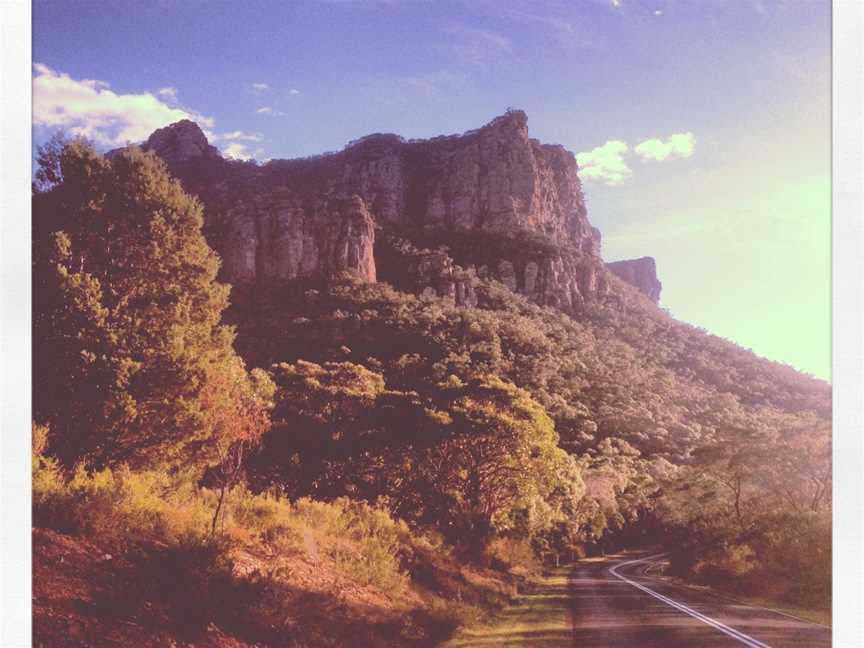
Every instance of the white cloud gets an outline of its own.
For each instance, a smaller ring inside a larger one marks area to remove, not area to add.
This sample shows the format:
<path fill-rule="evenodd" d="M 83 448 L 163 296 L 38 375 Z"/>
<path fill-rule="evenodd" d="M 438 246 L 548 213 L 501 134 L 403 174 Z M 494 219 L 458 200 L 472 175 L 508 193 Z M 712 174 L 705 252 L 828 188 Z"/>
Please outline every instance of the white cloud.
<path fill-rule="evenodd" d="M 621 184 L 633 174 L 625 158 L 630 156 L 631 152 L 626 142 L 619 140 L 611 140 L 589 151 L 578 153 L 576 157 L 579 165 L 579 175 L 583 180 L 596 181 L 612 186 Z M 653 138 L 642 141 L 631 150 L 644 161 L 662 161 L 679 158 L 686 158 L 692 156 L 695 146 L 695 138 L 692 132 L 672 134 L 665 140 Z"/>
<path fill-rule="evenodd" d="M 170 102 L 176 102 L 178 90 L 174 87 L 165 87 L 158 90 L 156 94 Z"/>
<path fill-rule="evenodd" d="M 633 149 L 643 160 L 662 161 L 669 159 L 682 158 L 690 157 L 693 153 L 695 145 L 695 138 L 692 132 L 676 133 L 670 136 L 664 141 L 660 139 L 654 138 L 642 141 Z"/>
<path fill-rule="evenodd" d="M 238 142 L 232 142 L 222 149 L 222 153 L 227 157 L 236 159 L 245 160 L 251 159 L 251 154 L 248 150 L 245 144 Z"/>
<path fill-rule="evenodd" d="M 270 106 L 265 106 L 258 108 L 255 112 L 260 115 L 279 116 L 285 116 L 286 113 L 274 109 Z"/>
<path fill-rule="evenodd" d="M 658 9 L 654 11 L 654 15 L 657 16 L 661 16 L 663 13 L 663 11 L 659 9 Z"/>
<path fill-rule="evenodd" d="M 110 90 L 107 83 L 90 79 L 74 80 L 67 74 L 58 72 L 43 64 L 38 63 L 34 65 L 33 90 L 33 126 L 65 130 L 74 135 L 82 135 L 102 146 L 117 146 L 146 139 L 154 130 L 183 119 L 191 119 L 205 128 L 214 126 L 214 120 L 179 106 L 170 106 L 151 93 L 129 94 L 118 94 Z"/>
<path fill-rule="evenodd" d="M 251 84 L 252 90 L 256 92 L 263 92 L 269 90 L 270 86 L 266 83 L 257 82 Z"/>
<path fill-rule="evenodd" d="M 294 88 L 291 88 L 289 92 L 289 95 L 294 96 L 300 95 L 301 93 L 298 89 Z"/>
<path fill-rule="evenodd" d="M 259 148 L 255 149 L 254 151 L 250 150 L 248 142 L 262 142 L 262 136 L 258 134 L 238 130 L 220 134 L 207 133 L 208 140 L 219 147 L 224 157 L 242 160 L 249 160 L 263 153 L 263 149 Z"/>
<path fill-rule="evenodd" d="M 260 135 L 252 133 L 248 133 L 238 130 L 222 134 L 216 134 L 212 135 L 212 140 L 217 142 L 220 141 L 254 141 L 256 142 L 261 141 L 262 137 Z"/>
<path fill-rule="evenodd" d="M 623 140 L 612 140 L 587 152 L 578 153 L 576 157 L 579 165 L 579 175 L 583 180 L 598 181 L 610 186 L 619 185 L 632 175 L 632 171 L 628 166 L 623 156 L 628 153 L 629 147 Z"/>

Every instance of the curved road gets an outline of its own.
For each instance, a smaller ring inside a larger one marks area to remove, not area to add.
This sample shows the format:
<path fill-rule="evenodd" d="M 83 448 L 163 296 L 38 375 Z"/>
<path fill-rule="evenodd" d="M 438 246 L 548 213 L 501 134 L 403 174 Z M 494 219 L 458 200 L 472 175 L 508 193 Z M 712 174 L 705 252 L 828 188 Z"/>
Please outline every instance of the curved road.
<path fill-rule="evenodd" d="M 581 561 L 572 568 L 551 570 L 540 587 L 503 612 L 493 625 L 465 630 L 445 645 L 449 648 L 464 648 L 485 646 L 602 648 L 613 647 L 640 648 L 818 648 L 831 646 L 831 629 L 770 610 L 746 605 L 709 592 L 650 577 L 652 558 L 619 557 Z"/>

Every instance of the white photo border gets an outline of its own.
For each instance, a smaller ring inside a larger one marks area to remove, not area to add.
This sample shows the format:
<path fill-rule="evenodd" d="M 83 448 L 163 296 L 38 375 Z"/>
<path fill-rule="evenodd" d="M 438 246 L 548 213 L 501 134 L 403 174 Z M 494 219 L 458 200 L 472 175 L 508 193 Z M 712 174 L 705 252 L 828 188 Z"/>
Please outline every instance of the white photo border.
<path fill-rule="evenodd" d="M 861 261 L 864 256 L 864 166 L 862 162 L 862 147 L 864 96 L 864 59 L 861 52 L 864 39 L 864 3 L 860 0 L 834 0 L 832 20 L 833 73 L 832 78 L 832 195 L 833 254 L 832 258 L 833 418 L 833 645 L 845 648 L 864 646 L 864 561 L 861 554 L 864 543 L 864 395 L 864 266 Z"/>
<path fill-rule="evenodd" d="M 31 4 L 29 0 L 0 0 L 0 148 L 0 647 L 13 648 L 30 646 L 32 630 L 31 595 L 31 476 L 30 459 L 31 433 L 31 296 L 30 288 L 31 162 Z"/>
<path fill-rule="evenodd" d="M 860 0 L 833 0 L 833 74 L 832 97 L 833 123 L 833 283 L 834 489 L 834 624 L 834 645 L 843 648 L 864 647 L 864 472 L 864 261 L 864 148 L 862 144 L 864 100 L 864 2 Z M 31 401 L 30 273 L 31 77 L 31 8 L 29 0 L 1 0 L 0 5 L 0 199 L 0 574 L 0 646 L 14 648 L 31 645 L 30 405 Z"/>

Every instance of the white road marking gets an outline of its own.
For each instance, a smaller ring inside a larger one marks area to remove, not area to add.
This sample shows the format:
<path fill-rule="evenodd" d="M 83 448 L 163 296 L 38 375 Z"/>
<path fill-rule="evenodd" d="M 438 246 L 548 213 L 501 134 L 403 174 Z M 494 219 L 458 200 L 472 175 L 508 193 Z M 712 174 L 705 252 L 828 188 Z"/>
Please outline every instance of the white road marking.
<path fill-rule="evenodd" d="M 673 600 L 649 588 L 618 573 L 616 570 L 627 565 L 640 563 L 658 556 L 651 556 L 646 558 L 628 561 L 619 564 L 609 568 L 608 571 L 617 578 L 644 592 L 674 608 L 691 616 L 717 629 L 751 648 L 771 648 L 770 646 L 693 609 L 679 602 Z"/>
<path fill-rule="evenodd" d="M 754 609 L 768 612 L 790 618 L 805 624 L 813 625 L 830 630 L 831 626 L 800 617 L 787 612 L 741 600 L 724 593 L 711 590 L 710 595 L 715 597 Z M 647 569 L 643 571 L 643 575 L 652 580 L 658 580 L 649 575 L 651 567 L 659 565 L 660 561 L 654 561 Z M 648 557 L 644 559 L 646 561 L 665 556 L 667 554 L 660 554 Z"/>

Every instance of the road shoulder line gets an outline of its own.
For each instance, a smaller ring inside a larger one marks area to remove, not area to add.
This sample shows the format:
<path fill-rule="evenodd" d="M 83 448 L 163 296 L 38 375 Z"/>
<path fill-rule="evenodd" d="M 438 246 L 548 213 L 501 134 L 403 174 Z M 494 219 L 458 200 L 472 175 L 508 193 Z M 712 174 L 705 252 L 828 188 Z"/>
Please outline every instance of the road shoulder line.
<path fill-rule="evenodd" d="M 640 563 L 657 557 L 656 555 L 644 558 L 622 562 L 608 569 L 608 572 L 620 580 L 642 591 L 676 609 L 695 618 L 700 621 L 717 629 L 751 648 L 771 648 L 766 644 L 693 609 L 681 603 L 663 595 L 649 588 L 618 573 L 618 569 L 628 565 Z"/>
<path fill-rule="evenodd" d="M 679 578 L 667 577 L 669 580 L 668 584 L 683 589 L 690 589 L 700 593 L 706 593 L 710 595 L 723 600 L 755 609 L 766 611 L 796 620 L 802 623 L 812 625 L 825 629 L 832 630 L 832 626 L 808 619 L 797 616 L 787 612 L 755 603 L 740 599 L 710 587 L 699 586 L 685 581 Z M 660 577 L 650 575 L 645 572 L 642 577 L 660 583 L 665 583 Z M 660 556 L 653 556 L 643 560 L 649 560 Z"/>

